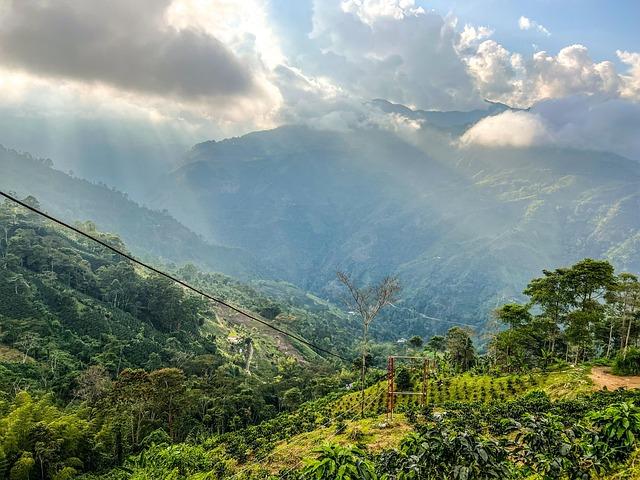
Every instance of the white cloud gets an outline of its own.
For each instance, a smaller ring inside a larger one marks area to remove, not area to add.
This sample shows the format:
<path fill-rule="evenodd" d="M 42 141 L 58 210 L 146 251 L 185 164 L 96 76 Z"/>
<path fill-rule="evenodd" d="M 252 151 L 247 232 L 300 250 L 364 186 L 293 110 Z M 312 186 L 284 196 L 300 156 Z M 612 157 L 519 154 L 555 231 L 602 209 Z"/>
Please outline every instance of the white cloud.
<path fill-rule="evenodd" d="M 518 25 L 521 30 L 534 30 L 546 36 L 550 36 L 551 34 L 548 29 L 534 20 L 527 18 L 529 17 L 521 16 L 518 21 Z"/>
<path fill-rule="evenodd" d="M 466 58 L 468 70 L 475 80 L 476 85 L 486 98 L 501 100 L 509 99 L 522 90 L 522 79 L 524 72 L 522 56 L 518 54 L 513 54 L 494 40 L 486 40 L 480 44 L 474 54 Z"/>
<path fill-rule="evenodd" d="M 538 115 L 523 111 L 507 111 L 498 115 L 487 117 L 479 121 L 463 134 L 460 140 L 461 145 L 465 147 L 475 146 L 490 147 L 509 147 L 522 148 L 551 143 L 551 136 L 542 118 Z"/>
<path fill-rule="evenodd" d="M 464 51 L 474 47 L 475 49 L 481 40 L 491 37 L 493 35 L 494 31 L 488 27 L 484 26 L 475 27 L 475 26 L 466 23 L 463 30 L 460 34 L 460 38 L 457 46 L 457 50 Z"/>
<path fill-rule="evenodd" d="M 470 72 L 483 95 L 489 99 L 506 103 L 513 106 L 527 107 L 541 100 L 556 98 L 578 94 L 595 94 L 608 96 L 614 98 L 622 95 L 628 98 L 640 99 L 640 95 L 633 89 L 633 74 L 626 80 L 617 73 L 614 65 L 611 61 L 595 62 L 590 58 L 587 47 L 577 44 L 562 48 L 556 56 L 540 50 L 527 59 L 518 53 L 512 53 L 493 40 L 486 40 L 480 44 L 474 54 L 467 54 L 464 58 Z"/>
<path fill-rule="evenodd" d="M 415 0 L 343 0 L 341 3 L 342 10 L 347 13 L 356 14 L 362 22 L 371 25 L 381 18 L 388 18 L 398 20 L 413 16 L 416 17 L 425 13 L 424 8 L 415 6 Z"/>
<path fill-rule="evenodd" d="M 617 98 L 610 98 L 599 95 L 582 95 L 546 100 L 535 105 L 528 111 L 507 111 L 498 115 L 484 118 L 468 129 L 462 136 L 459 143 L 463 147 L 479 146 L 496 148 L 505 147 L 523 148 L 545 146 L 564 147 L 611 152 L 640 161 L 640 138 L 637 134 L 640 129 L 640 104 Z"/>
<path fill-rule="evenodd" d="M 350 91 L 353 96 L 366 100 L 373 98 L 385 98 L 395 102 L 431 109 L 472 108 L 481 105 L 481 98 L 476 91 L 456 48 L 460 40 L 455 18 L 444 18 L 433 12 L 428 12 L 418 7 L 410 0 L 393 0 L 365 1 L 315 0 L 311 38 L 318 51 L 303 58 L 299 66 L 309 75 L 325 76 Z M 486 31 L 482 30 L 479 35 L 486 35 Z"/>
<path fill-rule="evenodd" d="M 622 85 L 621 90 L 621 97 L 639 100 L 640 98 L 640 53 L 636 53 L 618 50 L 616 53 L 618 57 L 621 61 L 629 66 L 629 71 L 627 75 L 621 75 L 621 81 Z"/>

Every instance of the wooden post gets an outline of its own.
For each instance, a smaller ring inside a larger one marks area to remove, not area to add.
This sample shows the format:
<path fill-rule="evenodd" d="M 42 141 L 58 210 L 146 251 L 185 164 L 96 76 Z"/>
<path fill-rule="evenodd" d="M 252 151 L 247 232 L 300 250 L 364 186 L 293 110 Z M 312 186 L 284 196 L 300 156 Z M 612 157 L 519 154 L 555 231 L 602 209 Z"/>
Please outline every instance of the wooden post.
<path fill-rule="evenodd" d="M 428 372 L 430 361 L 428 358 L 425 358 L 423 365 L 422 388 L 421 404 L 423 407 L 426 406 L 427 386 L 428 376 Z"/>
<path fill-rule="evenodd" d="M 395 396 L 394 387 L 394 379 L 395 375 L 394 368 L 394 357 L 392 356 L 388 358 L 387 380 L 388 384 L 387 393 L 387 420 L 391 420 L 393 413 Z"/>

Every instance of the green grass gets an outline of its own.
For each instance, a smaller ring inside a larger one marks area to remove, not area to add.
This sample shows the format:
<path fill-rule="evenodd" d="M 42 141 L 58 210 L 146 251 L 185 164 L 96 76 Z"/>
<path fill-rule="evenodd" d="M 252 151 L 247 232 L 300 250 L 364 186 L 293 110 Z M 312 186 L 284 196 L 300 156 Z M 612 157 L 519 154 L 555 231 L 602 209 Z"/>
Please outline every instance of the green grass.
<path fill-rule="evenodd" d="M 592 366 L 584 365 L 574 367 L 570 367 L 556 372 L 552 372 L 541 378 L 540 388 L 544 390 L 553 399 L 572 399 L 579 395 L 590 393 L 594 389 L 594 385 L 589 376 Z"/>

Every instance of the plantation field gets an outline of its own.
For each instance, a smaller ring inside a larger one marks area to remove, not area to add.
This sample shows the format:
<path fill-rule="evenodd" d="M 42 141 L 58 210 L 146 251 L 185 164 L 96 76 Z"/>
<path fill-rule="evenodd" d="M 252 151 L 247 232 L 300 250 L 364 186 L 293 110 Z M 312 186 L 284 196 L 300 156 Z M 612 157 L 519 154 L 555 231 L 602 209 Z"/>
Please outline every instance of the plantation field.
<path fill-rule="evenodd" d="M 385 415 L 379 415 L 369 418 L 345 421 L 338 429 L 336 424 L 294 436 L 287 440 L 279 443 L 264 461 L 255 461 L 256 465 L 247 469 L 255 468 L 257 470 L 268 465 L 268 471 L 273 474 L 283 470 L 300 468 L 303 464 L 304 459 L 316 457 L 312 452 L 322 444 L 329 442 L 343 446 L 358 444 L 366 446 L 368 452 L 376 453 L 389 448 L 397 447 L 404 436 L 413 430 L 403 414 L 394 415 L 393 420 L 388 422 Z"/>
<path fill-rule="evenodd" d="M 592 368 L 586 365 L 564 369 L 556 372 L 506 376 L 474 375 L 467 373 L 455 376 L 428 380 L 426 402 L 432 405 L 438 405 L 448 402 L 479 402 L 502 401 L 516 397 L 533 390 L 544 390 L 551 398 L 558 399 L 572 398 L 592 391 L 595 387 L 589 376 Z M 365 400 L 369 413 L 376 414 L 386 412 L 387 382 L 383 381 L 368 388 L 365 392 Z M 340 413 L 356 411 L 360 402 L 360 392 L 354 392 L 344 396 L 336 402 L 335 410 Z M 396 400 L 396 409 L 401 410 L 409 405 L 419 405 L 420 395 L 413 396 L 398 396 Z M 421 392 L 422 385 L 416 381 L 412 391 Z"/>

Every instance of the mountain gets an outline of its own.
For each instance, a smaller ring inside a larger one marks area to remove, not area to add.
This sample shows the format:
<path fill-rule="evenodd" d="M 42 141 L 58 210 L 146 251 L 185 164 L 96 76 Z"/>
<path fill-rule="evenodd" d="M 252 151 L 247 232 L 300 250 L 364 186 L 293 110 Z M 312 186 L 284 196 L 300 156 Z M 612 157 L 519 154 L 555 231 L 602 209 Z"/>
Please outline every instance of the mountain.
<path fill-rule="evenodd" d="M 23 197 L 29 195 L 36 197 L 48 212 L 70 222 L 89 220 L 96 223 L 98 229 L 116 233 L 121 236 L 133 253 L 162 262 L 172 262 L 180 264 L 192 262 L 207 270 L 217 271 L 244 278 L 253 278 L 267 274 L 276 276 L 272 269 L 251 256 L 248 252 L 235 248 L 216 245 L 199 236 L 169 215 L 167 211 L 155 211 L 133 202 L 126 194 L 100 183 L 96 184 L 70 175 L 55 169 L 51 160 L 35 158 L 28 154 L 0 147 L 0 168 L 2 172 L 0 187 L 5 191 L 12 191 Z"/>
<path fill-rule="evenodd" d="M 184 164 L 169 174 L 149 202 L 166 209 L 187 225 L 216 242 L 240 248 L 280 267 L 286 280 L 329 298 L 337 298 L 335 269 L 352 272 L 362 283 L 395 272 L 404 284 L 403 300 L 380 322 L 378 334 L 391 339 L 416 333 L 425 335 L 448 328 L 450 324 L 424 318 L 423 314 L 451 321 L 484 326 L 498 302 L 518 298 L 527 281 L 549 265 L 571 264 L 583 257 L 608 257 L 619 270 L 640 271 L 640 167 L 638 163 L 611 153 L 554 148 L 457 148 L 461 125 L 478 117 L 477 111 L 464 116 L 458 112 L 434 127 L 425 121 L 418 130 L 407 135 L 373 127 L 340 132 L 297 126 L 287 126 L 217 142 L 207 142 L 194 146 Z M 484 114 L 501 111 L 504 107 L 493 104 Z"/>
<path fill-rule="evenodd" d="M 369 103 L 373 106 L 386 113 L 393 113 L 409 119 L 422 121 L 429 126 L 449 130 L 454 129 L 457 131 L 462 131 L 469 126 L 488 116 L 493 116 L 508 110 L 514 111 L 519 110 L 508 106 L 498 102 L 484 101 L 487 105 L 487 109 L 478 109 L 470 111 L 428 111 L 417 109 L 412 109 L 403 105 L 393 103 L 383 99 L 374 99 Z"/>

